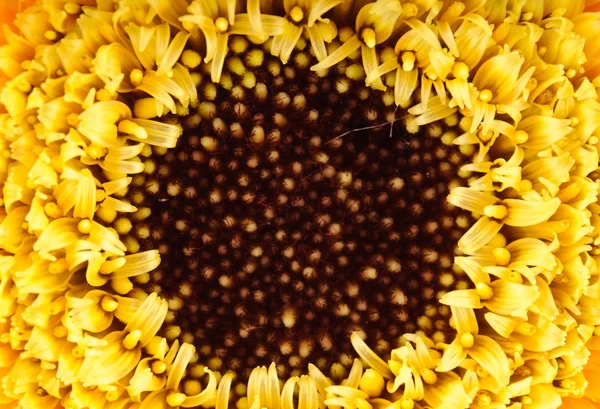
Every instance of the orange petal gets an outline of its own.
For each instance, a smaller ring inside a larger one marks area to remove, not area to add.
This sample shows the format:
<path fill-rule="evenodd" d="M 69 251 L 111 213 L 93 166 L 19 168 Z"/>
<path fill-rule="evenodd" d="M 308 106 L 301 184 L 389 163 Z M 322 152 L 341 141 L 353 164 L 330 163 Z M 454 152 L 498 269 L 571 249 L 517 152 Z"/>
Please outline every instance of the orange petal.
<path fill-rule="evenodd" d="M 14 24 L 15 15 L 31 5 L 35 3 L 35 0 L 18 0 L 16 1 L 9 1 L 0 3 L 0 27 L 5 24 L 7 24 L 12 28 L 10 29 L 16 30 L 16 26 Z M 4 44 L 5 40 L 2 32 L 0 30 L 0 45 Z"/>

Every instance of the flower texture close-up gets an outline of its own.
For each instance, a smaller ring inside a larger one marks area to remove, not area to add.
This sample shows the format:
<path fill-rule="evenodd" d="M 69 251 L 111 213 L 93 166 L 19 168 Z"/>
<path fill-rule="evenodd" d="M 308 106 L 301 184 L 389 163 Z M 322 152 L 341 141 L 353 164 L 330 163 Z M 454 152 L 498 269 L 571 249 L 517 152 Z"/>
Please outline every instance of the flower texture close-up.
<path fill-rule="evenodd" d="M 589 0 L 0 0 L 0 409 L 161 409 L 184 408 L 252 409 L 596 409 L 600 401 L 600 1 Z"/>

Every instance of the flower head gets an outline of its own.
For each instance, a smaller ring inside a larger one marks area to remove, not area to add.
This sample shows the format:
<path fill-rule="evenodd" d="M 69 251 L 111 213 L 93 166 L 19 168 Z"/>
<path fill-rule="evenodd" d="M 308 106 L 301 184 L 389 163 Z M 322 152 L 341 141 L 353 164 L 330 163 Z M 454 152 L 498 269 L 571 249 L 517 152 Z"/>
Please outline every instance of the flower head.
<path fill-rule="evenodd" d="M 158 408 L 275 409 L 564 408 L 597 406 L 598 344 L 600 337 L 600 256 L 598 50 L 598 5 L 591 1 L 267 0 L 45 0 L 2 5 L 0 68 L 0 406 L 30 408 Z"/>

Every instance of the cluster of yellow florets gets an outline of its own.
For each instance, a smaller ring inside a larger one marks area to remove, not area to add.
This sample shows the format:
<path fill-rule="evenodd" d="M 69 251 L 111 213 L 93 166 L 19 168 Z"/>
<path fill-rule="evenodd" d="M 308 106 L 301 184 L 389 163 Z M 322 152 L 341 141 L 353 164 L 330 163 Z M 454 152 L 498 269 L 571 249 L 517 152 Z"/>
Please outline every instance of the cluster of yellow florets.
<path fill-rule="evenodd" d="M 312 365 L 303 377 L 292 377 L 281 385 L 274 367 L 255 369 L 247 384 L 247 399 L 239 400 L 238 407 L 278 409 L 355 408 L 557 408 L 563 397 L 582 397 L 588 382 L 582 371 L 596 342 L 600 318 L 598 164 L 600 112 L 598 93 L 600 15 L 584 12 L 584 0 L 511 1 L 355 0 L 224 1 L 216 0 L 45 0 L 17 16 L 18 34 L 4 29 L 8 44 L 0 47 L 0 68 L 10 79 L 0 92 L 4 113 L 0 115 L 0 184 L 3 188 L 0 229 L 0 406 L 31 408 L 109 408 L 228 407 L 232 376 L 203 369 L 192 345 L 156 336 L 169 310 L 165 300 L 135 288 L 131 278 L 149 273 L 160 264 L 158 250 L 140 251 L 135 241 L 124 242 L 111 224 L 121 214 L 132 214 L 132 220 L 144 219 L 144 212 L 123 199 L 134 175 L 145 171 L 145 158 L 152 154 L 151 146 L 164 150 L 175 146 L 182 130 L 176 117 L 188 115 L 203 99 L 196 91 L 199 83 L 232 81 L 222 72 L 230 53 L 230 37 L 245 36 L 285 62 L 299 43 L 306 45 L 320 62 L 310 69 L 320 74 L 346 60 L 351 76 L 382 92 L 389 101 L 409 110 L 405 125 L 410 132 L 458 113 L 457 129 L 442 136 L 476 158 L 461 170 L 470 186 L 452 189 L 448 202 L 473 213 L 478 219 L 461 239 L 454 269 L 467 274 L 474 288 L 446 293 L 439 301 L 451 307 L 456 338 L 451 344 L 438 344 L 420 335 L 404 334 L 386 361 L 376 355 L 356 333 L 351 340 L 360 358 L 339 386 Z M 202 380 L 182 381 L 186 371 L 195 371 Z M 243 74 L 240 80 L 252 89 L 252 74 Z"/>

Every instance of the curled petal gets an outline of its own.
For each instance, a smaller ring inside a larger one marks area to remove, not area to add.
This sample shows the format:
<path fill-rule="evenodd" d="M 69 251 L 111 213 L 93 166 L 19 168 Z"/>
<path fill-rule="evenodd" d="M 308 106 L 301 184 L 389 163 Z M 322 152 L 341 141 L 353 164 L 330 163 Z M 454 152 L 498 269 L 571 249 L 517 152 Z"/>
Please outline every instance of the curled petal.
<path fill-rule="evenodd" d="M 206 368 L 205 367 L 205 371 L 209 376 L 209 381 L 206 387 L 203 391 L 196 395 L 186 397 L 185 401 L 180 405 L 185 408 L 194 407 L 204 405 L 208 401 L 214 399 L 217 393 L 216 389 L 217 383 L 216 377 L 213 372 Z"/>
<path fill-rule="evenodd" d="M 467 350 L 468 355 L 476 361 L 481 366 L 497 381 L 499 385 L 506 385 L 509 383 L 510 375 L 510 368 L 508 359 L 501 346 L 491 338 L 483 335 L 476 335 L 474 345 Z"/>
<path fill-rule="evenodd" d="M 460 365 L 464 361 L 467 356 L 466 352 L 458 339 L 455 339 L 445 351 L 441 359 L 436 368 L 437 372 L 447 372 L 451 371 Z"/>
<path fill-rule="evenodd" d="M 448 198 L 448 202 L 465 210 L 479 214 L 483 214 L 486 206 L 493 205 L 500 200 L 494 195 L 489 193 L 476 191 L 466 187 L 457 187 L 452 189 Z"/>
<path fill-rule="evenodd" d="M 368 365 L 383 376 L 390 379 L 394 379 L 394 376 L 390 370 L 388 365 L 368 347 L 366 343 L 360 338 L 359 334 L 355 332 L 351 336 L 351 342 L 354 348 L 357 353 L 364 361 Z"/>
<path fill-rule="evenodd" d="M 126 349 L 123 345 L 123 341 L 127 333 L 123 331 L 109 333 L 103 340 L 106 345 L 99 348 L 92 354 L 86 356 L 79 371 L 78 376 L 83 383 L 84 387 L 94 386 L 113 383 L 123 378 L 133 370 L 141 358 L 141 348 Z M 101 372 L 97 368 L 102 368 Z"/>
<path fill-rule="evenodd" d="M 489 284 L 493 291 L 493 296 L 488 300 L 483 303 L 489 310 L 498 314 L 510 316 L 528 308 L 533 304 L 539 295 L 537 287 L 509 282 L 502 280 L 497 280 Z"/>
<path fill-rule="evenodd" d="M 461 250 L 467 254 L 471 254 L 487 244 L 501 229 L 503 224 L 494 219 L 484 216 L 479 219 L 461 238 L 458 243 Z"/>
<path fill-rule="evenodd" d="M 532 226 L 547 221 L 557 210 L 561 204 L 560 199 L 555 198 L 547 201 L 530 201 L 515 199 L 507 199 L 502 202 L 506 207 L 508 212 L 506 218 L 503 219 L 503 222 L 510 226 L 521 227 Z"/>
<path fill-rule="evenodd" d="M 455 290 L 445 294 L 440 300 L 439 302 L 443 304 L 467 309 L 472 308 L 478 309 L 483 307 L 480 300 L 480 297 L 477 290 L 471 289 L 467 290 Z"/>
<path fill-rule="evenodd" d="M 342 61 L 355 51 L 359 49 L 362 44 L 359 36 L 355 34 L 338 48 L 317 64 L 311 67 L 311 71 L 319 71 L 333 66 L 337 64 Z"/>

